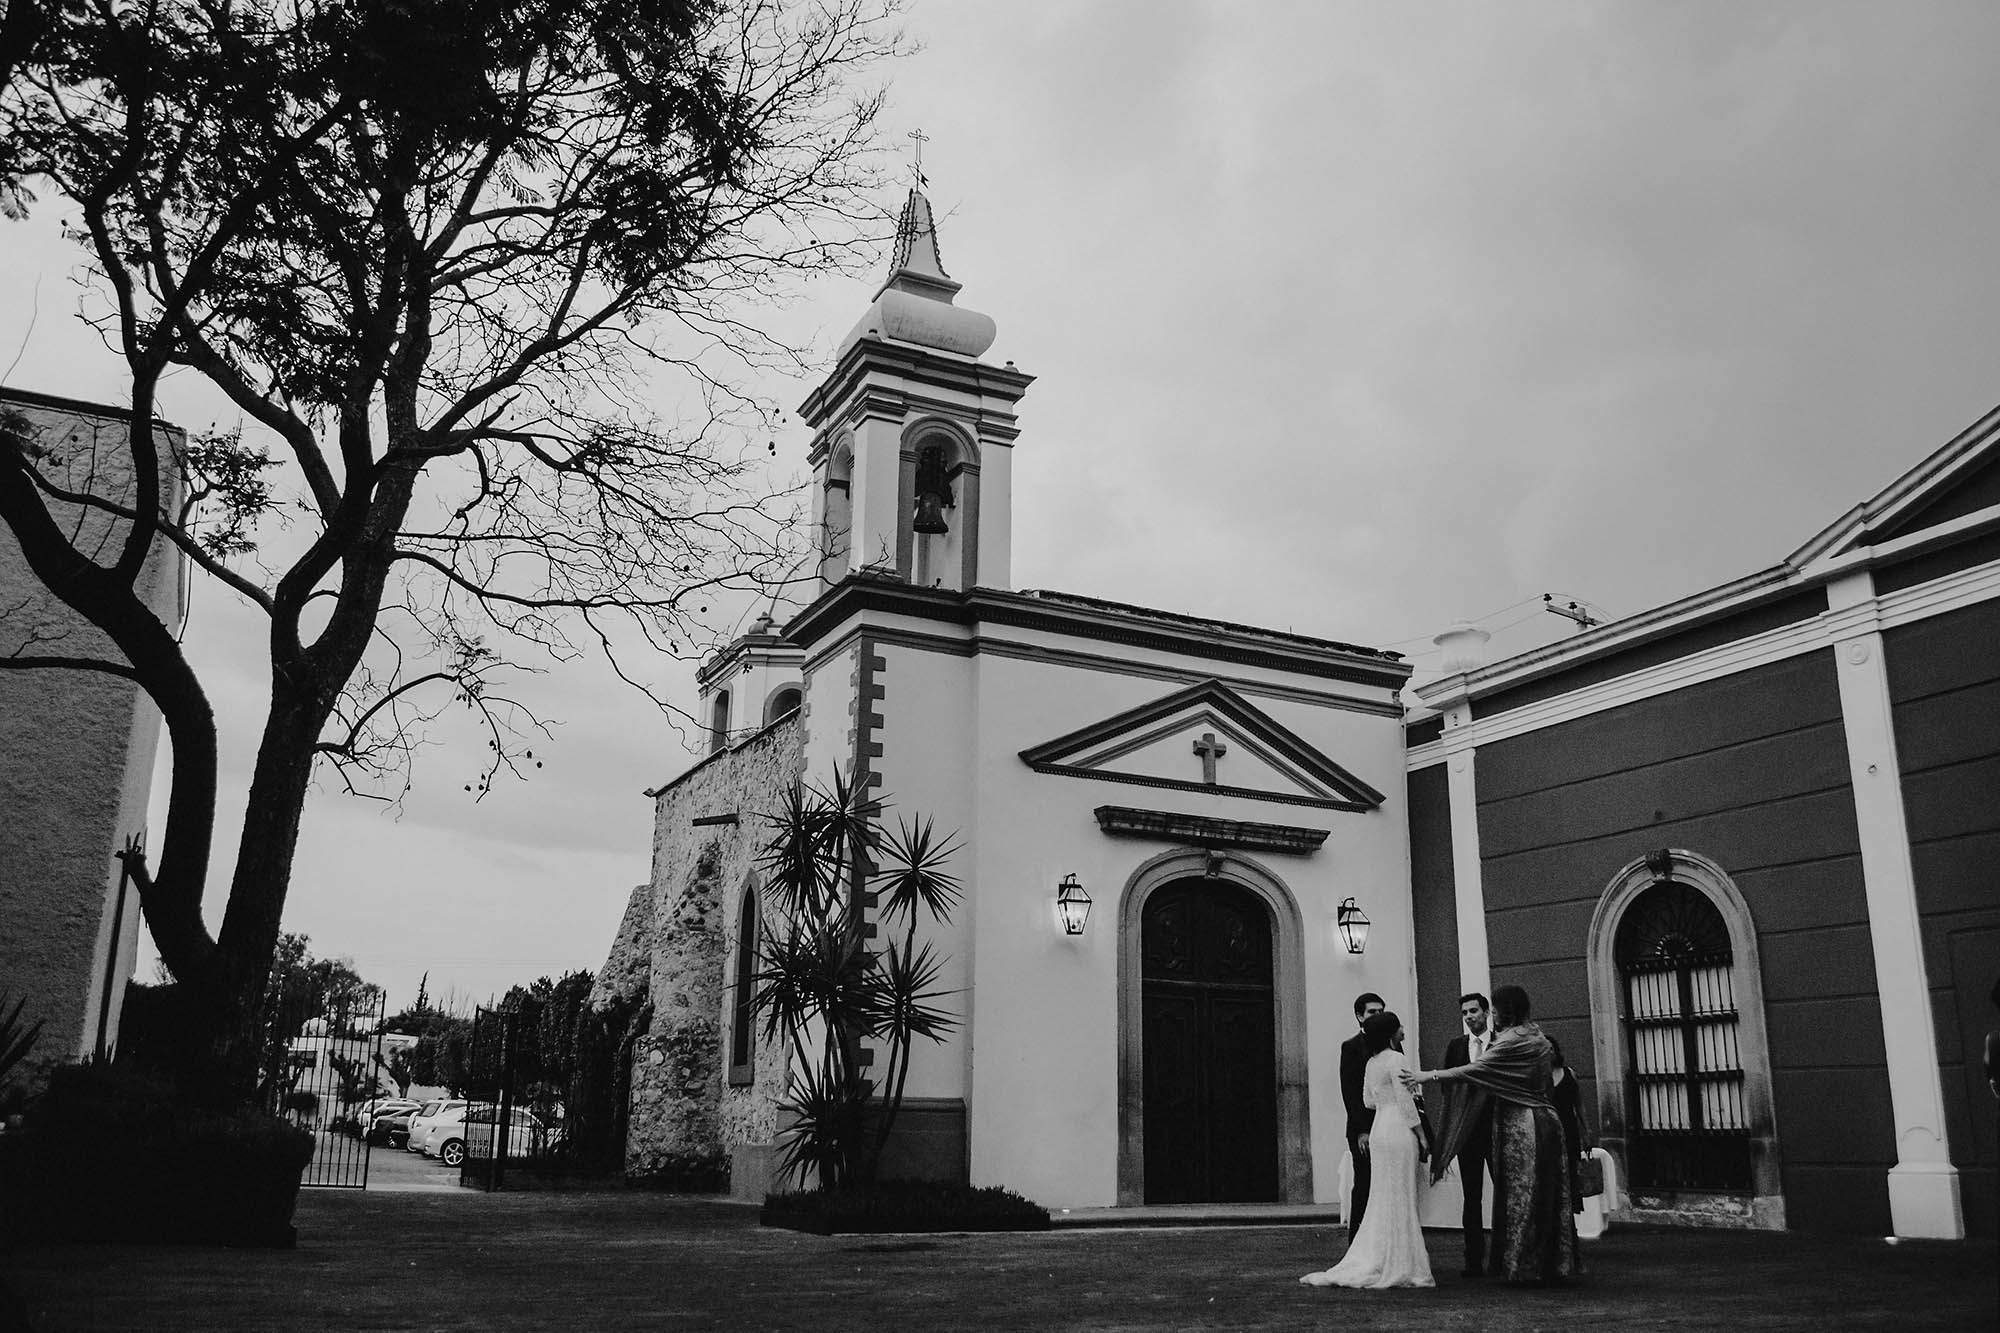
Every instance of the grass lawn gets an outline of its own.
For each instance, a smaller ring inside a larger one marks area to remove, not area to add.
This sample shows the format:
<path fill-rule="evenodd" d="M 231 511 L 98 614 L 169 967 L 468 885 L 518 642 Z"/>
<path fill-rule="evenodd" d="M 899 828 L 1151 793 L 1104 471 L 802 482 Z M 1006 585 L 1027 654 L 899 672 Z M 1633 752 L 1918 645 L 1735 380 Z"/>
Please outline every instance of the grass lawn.
<path fill-rule="evenodd" d="M 1299 1287 L 1297 1275 L 1332 1263 L 1345 1241 L 1328 1226 L 1075 1230 L 1017 1234 L 825 1238 L 757 1227 L 753 1207 L 649 1193 L 309 1193 L 301 1198 L 297 1251 L 266 1252 L 177 1247 L 95 1246 L 26 1248 L 4 1257 L 4 1271 L 26 1314 L 43 1333 L 69 1329 L 499 1329 L 503 1328 L 936 1329 L 1383 1329 L 1870 1328 L 1971 1330 L 1998 1327 L 1994 1243 L 1903 1242 L 1791 1234 L 1618 1230 L 1586 1247 L 1587 1276 L 1567 1289 L 1524 1292 L 1460 1278 L 1457 1233 L 1429 1232 L 1436 1291 L 1346 1292 Z"/>

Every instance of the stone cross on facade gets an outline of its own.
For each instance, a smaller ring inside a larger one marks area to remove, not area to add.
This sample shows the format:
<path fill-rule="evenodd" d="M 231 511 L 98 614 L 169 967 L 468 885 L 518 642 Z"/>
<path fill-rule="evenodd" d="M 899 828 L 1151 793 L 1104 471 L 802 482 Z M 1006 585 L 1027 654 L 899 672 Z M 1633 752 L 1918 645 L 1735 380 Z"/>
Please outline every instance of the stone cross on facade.
<path fill-rule="evenodd" d="M 1218 742 L 1213 732 L 1209 732 L 1193 743 L 1193 753 L 1201 757 L 1203 768 L 1203 781 L 1205 785 L 1217 785 L 1217 761 L 1228 752 L 1226 745 Z"/>

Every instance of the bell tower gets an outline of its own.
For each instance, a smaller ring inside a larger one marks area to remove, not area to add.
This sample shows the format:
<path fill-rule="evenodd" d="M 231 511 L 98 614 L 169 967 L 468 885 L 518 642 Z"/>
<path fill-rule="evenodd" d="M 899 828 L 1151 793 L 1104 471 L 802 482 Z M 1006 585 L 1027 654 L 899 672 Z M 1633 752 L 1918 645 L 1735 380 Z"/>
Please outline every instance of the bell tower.
<path fill-rule="evenodd" d="M 814 512 L 821 592 L 859 572 L 955 591 L 1011 587 L 1011 452 L 1018 430 L 1014 409 L 1033 377 L 979 360 L 997 336 L 992 318 L 953 303 L 962 286 L 944 272 L 930 202 L 913 187 L 902 209 L 890 274 L 841 346 L 836 367 L 799 409 L 813 433 Z"/>

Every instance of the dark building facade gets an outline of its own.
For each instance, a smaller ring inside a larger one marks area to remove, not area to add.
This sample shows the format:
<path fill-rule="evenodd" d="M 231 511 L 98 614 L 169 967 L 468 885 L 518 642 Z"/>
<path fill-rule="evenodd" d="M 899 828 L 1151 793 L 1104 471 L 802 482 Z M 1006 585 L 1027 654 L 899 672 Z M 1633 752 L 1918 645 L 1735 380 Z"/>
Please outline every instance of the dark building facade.
<path fill-rule="evenodd" d="M 1995 1119 L 1978 1052 L 1999 1017 L 1987 1001 L 2000 965 L 2000 549 L 2000 413 L 1990 415 L 1771 570 L 1497 664 L 1460 660 L 1456 673 L 1418 692 L 1437 715 L 1411 722 L 1409 787 L 1421 1050 L 1433 1060 L 1456 1030 L 1456 994 L 1510 981 L 1528 987 L 1539 1019 L 1579 1074 L 1602 1141 L 1621 1165 L 1626 1215 L 1664 1221 L 1931 1236 L 1995 1234 Z"/>

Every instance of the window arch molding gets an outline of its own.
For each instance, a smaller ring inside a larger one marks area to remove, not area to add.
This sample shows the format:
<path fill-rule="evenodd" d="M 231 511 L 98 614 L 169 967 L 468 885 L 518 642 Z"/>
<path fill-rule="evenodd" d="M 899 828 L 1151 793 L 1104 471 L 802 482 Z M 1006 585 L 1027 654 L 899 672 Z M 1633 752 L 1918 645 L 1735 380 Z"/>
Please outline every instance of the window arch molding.
<path fill-rule="evenodd" d="M 1616 946 L 1620 926 L 1639 897 L 1657 885 L 1673 881 L 1699 891 L 1716 908 L 1728 932 L 1738 1016 L 1737 1034 L 1749 1138 L 1752 1194 L 1748 1216 L 1740 1220 L 1758 1228 L 1785 1229 L 1784 1202 L 1757 934 L 1747 900 L 1719 863 L 1687 849 L 1663 848 L 1634 859 L 1618 871 L 1601 894 L 1590 925 L 1587 960 L 1601 1142 L 1626 1168 L 1632 1126 L 1628 1124 L 1631 1059 L 1621 1017 L 1624 1007 Z"/>

